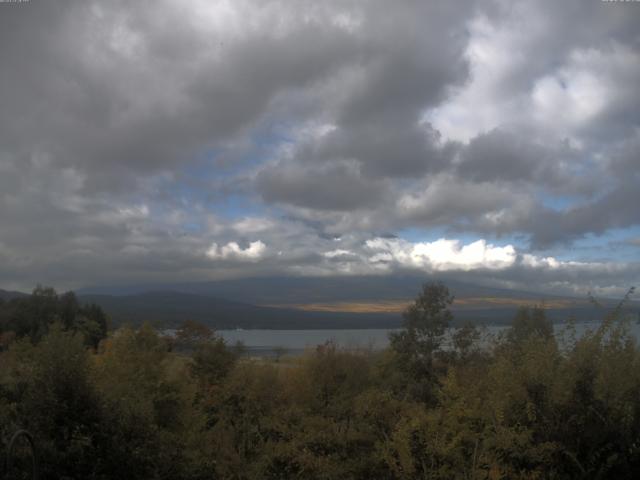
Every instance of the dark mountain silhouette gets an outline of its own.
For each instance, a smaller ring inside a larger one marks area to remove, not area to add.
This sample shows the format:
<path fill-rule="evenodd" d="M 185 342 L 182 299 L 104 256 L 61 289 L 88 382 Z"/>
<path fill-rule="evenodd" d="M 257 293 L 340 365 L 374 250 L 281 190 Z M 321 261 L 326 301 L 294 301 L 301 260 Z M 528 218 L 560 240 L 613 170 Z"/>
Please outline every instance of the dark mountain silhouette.
<path fill-rule="evenodd" d="M 389 276 L 315 277 L 273 277 L 158 285 L 141 285 L 85 288 L 76 291 L 81 302 L 99 304 L 110 317 L 114 326 L 126 323 L 137 325 L 146 321 L 169 328 L 189 319 L 205 323 L 217 329 L 250 328 L 284 329 L 390 328 L 399 326 L 402 321 L 401 311 L 416 297 L 422 283 L 433 279 L 415 275 L 395 275 Z M 469 321 L 480 324 L 505 324 L 510 322 L 521 305 L 544 304 L 551 321 L 563 321 L 571 317 L 579 321 L 601 320 L 604 310 L 595 307 L 585 298 L 575 298 L 475 285 L 448 279 L 445 283 L 456 298 L 452 308 L 457 324 Z M 26 294 L 0 290 L 0 298 L 9 299 Z M 616 301 L 603 299 L 605 310 L 615 307 Z M 637 311 L 640 303 L 632 302 L 630 306 Z"/>
<path fill-rule="evenodd" d="M 290 308 L 275 308 L 225 300 L 209 296 L 163 291 L 157 291 L 130 295 L 79 295 L 80 302 L 96 303 L 102 307 L 115 325 L 128 323 L 136 325 L 148 321 L 163 327 L 174 327 L 188 319 L 205 323 L 216 329 L 252 328 L 265 329 L 288 329 L 393 328 L 400 326 L 402 319 L 400 312 L 369 312 L 357 313 L 341 311 L 313 311 Z M 519 304 L 513 303 L 499 306 L 485 305 L 480 308 L 454 306 L 455 323 L 459 324 L 468 321 L 480 324 L 507 324 L 513 319 Z M 547 308 L 547 316 L 554 321 L 562 321 L 572 317 L 580 321 L 592 321 L 602 318 L 603 311 L 583 302 L 560 307 Z"/>
<path fill-rule="evenodd" d="M 254 304 L 293 304 L 319 302 L 338 302 L 343 301 L 413 299 L 419 292 L 422 283 L 439 279 L 420 275 L 361 276 L 289 277 L 260 277 L 201 282 L 161 284 L 142 284 L 126 286 L 98 286 L 76 290 L 80 294 L 129 295 L 161 290 L 210 296 Z M 472 284 L 444 278 L 442 280 L 457 298 L 476 297 L 516 298 L 537 302 L 553 298 L 567 298 L 554 295 L 505 289 Z"/>
<path fill-rule="evenodd" d="M 130 295 L 79 295 L 80 301 L 98 304 L 105 310 L 115 324 L 129 323 L 138 324 L 147 321 L 166 327 L 176 326 L 188 319 L 205 323 L 217 329 L 249 328 L 280 329 L 391 328 L 400 326 L 400 316 L 396 314 L 382 313 L 369 313 L 313 312 L 279 308 L 273 308 L 220 299 L 214 297 L 167 291 L 156 291 Z"/>
<path fill-rule="evenodd" d="M 0 290 L 0 299 L 5 300 L 10 300 L 14 298 L 18 298 L 27 296 L 28 294 L 20 292 L 14 291 L 9 291 L 1 289 Z"/>

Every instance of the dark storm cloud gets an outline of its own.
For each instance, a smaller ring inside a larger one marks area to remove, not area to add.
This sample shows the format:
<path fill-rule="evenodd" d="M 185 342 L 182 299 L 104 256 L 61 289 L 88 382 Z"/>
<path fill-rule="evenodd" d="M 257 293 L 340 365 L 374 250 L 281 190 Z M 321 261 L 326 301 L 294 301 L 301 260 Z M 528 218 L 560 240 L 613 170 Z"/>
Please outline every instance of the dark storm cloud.
<path fill-rule="evenodd" d="M 373 208 L 383 198 L 385 193 L 384 184 L 364 180 L 360 175 L 358 167 L 352 164 L 344 163 L 333 163 L 319 167 L 302 169 L 298 166 L 278 165 L 258 174 L 257 185 L 265 200 L 271 202 L 281 202 L 292 205 L 320 210 L 352 210 L 364 207 Z"/>
<path fill-rule="evenodd" d="M 524 226 L 529 228 L 534 232 L 531 239 L 532 246 L 536 248 L 545 248 L 560 243 L 569 243 L 590 234 L 601 235 L 610 229 L 621 228 L 640 224 L 640 210 L 637 205 L 640 200 L 640 193 L 638 189 L 638 178 L 631 175 L 631 178 L 616 185 L 615 189 L 611 191 L 594 201 L 561 211 L 542 209 L 536 212 L 531 220 L 531 225 Z"/>
<path fill-rule="evenodd" d="M 4 10 L 3 23 L 2 83 L 10 88 L 3 89 L 3 144 L 22 149 L 38 147 L 55 156 L 56 162 L 92 172 L 89 181 L 92 185 L 93 175 L 120 169 L 139 175 L 182 164 L 223 139 L 239 134 L 257 120 L 275 93 L 297 88 L 318 80 L 343 62 L 350 48 L 343 31 L 330 25 L 293 25 L 287 35 L 280 37 L 266 28 L 236 40 L 225 38 L 225 32 L 199 32 L 177 5 L 164 2 L 147 2 L 105 5 L 97 3 L 34 2 L 27 6 Z"/>
<path fill-rule="evenodd" d="M 528 182 L 532 181 L 545 182 L 547 178 L 552 178 L 561 171 L 563 160 L 571 155 L 569 151 L 563 151 L 562 147 L 554 149 L 548 145 L 542 145 L 527 137 L 496 129 L 472 139 L 464 151 L 462 161 L 458 166 L 460 176 L 482 182 L 491 181 L 521 181 Z"/>
<path fill-rule="evenodd" d="M 166 0 L 131 2 L 34 0 L 18 4 L 0 3 L 0 281 L 18 286 L 44 280 L 71 286 L 111 279 L 193 278 L 274 272 L 323 273 L 373 272 L 364 244 L 379 232 L 395 232 L 407 228 L 443 228 L 448 232 L 482 236 L 519 235 L 537 250 L 640 224 L 637 193 L 640 57 L 639 7 L 621 2 L 482 2 L 290 1 L 178 2 Z M 556 207 L 549 200 L 559 196 L 568 204 Z M 535 277 L 537 269 L 521 265 Z M 504 270 L 503 281 L 516 271 Z"/>
<path fill-rule="evenodd" d="M 397 204 L 398 211 L 412 221 L 428 226 L 443 225 L 462 225 L 480 220 L 483 215 L 500 212 L 507 205 L 514 209 L 526 199 L 513 190 L 504 187 L 498 187 L 492 183 L 470 182 L 461 180 L 450 174 L 429 179 L 424 186 L 420 185 L 413 192 L 402 195 Z"/>
<path fill-rule="evenodd" d="M 631 138 L 615 149 L 614 149 L 610 158 L 609 167 L 614 174 L 626 179 L 637 178 L 640 173 L 640 131 L 635 136 Z"/>
<path fill-rule="evenodd" d="M 468 77 L 467 63 L 463 56 L 467 38 L 464 22 L 473 12 L 473 4 L 469 3 L 466 9 L 457 8 L 446 2 L 426 4 L 408 2 L 395 5 L 393 9 L 386 9 L 379 5 L 366 11 L 363 24 L 356 36 L 357 49 L 350 58 L 351 66 L 324 116 L 333 129 L 324 135 L 307 140 L 297 147 L 296 158 L 297 162 L 310 168 L 310 174 L 320 164 L 329 164 L 346 160 L 358 162 L 361 174 L 368 180 L 379 178 L 413 177 L 445 168 L 451 159 L 450 149 L 440 143 L 439 134 L 427 123 L 421 121 L 422 112 L 442 101 L 453 86 L 462 84 Z M 312 207 L 315 201 L 305 202 L 298 197 L 295 203 Z"/>
<path fill-rule="evenodd" d="M 383 177 L 403 177 L 421 175 L 428 171 L 438 171 L 447 166 L 452 154 L 451 149 L 446 146 L 439 145 L 439 134 L 428 125 L 418 125 L 416 117 L 410 122 L 391 117 L 382 119 L 378 122 L 371 120 L 349 128 L 337 128 L 320 139 L 316 144 L 308 146 L 299 153 L 300 160 L 307 162 L 328 162 L 339 158 L 356 159 L 362 166 L 363 174 L 370 178 Z"/>

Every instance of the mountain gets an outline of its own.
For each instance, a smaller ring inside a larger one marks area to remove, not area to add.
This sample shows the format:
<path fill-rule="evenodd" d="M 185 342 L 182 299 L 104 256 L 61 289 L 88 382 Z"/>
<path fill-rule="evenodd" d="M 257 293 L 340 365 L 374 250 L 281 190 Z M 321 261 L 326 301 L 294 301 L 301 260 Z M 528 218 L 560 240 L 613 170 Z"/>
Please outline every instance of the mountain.
<path fill-rule="evenodd" d="M 1 289 L 0 290 L 0 299 L 7 301 L 15 298 L 19 298 L 28 296 L 28 294 L 20 292 L 14 291 L 9 291 Z"/>
<path fill-rule="evenodd" d="M 291 329 L 389 328 L 401 325 L 401 313 L 418 294 L 422 283 L 433 279 L 415 275 L 392 275 L 394 276 L 278 277 L 250 278 L 219 281 L 156 285 L 141 285 L 85 288 L 76 291 L 80 302 L 99 304 L 110 317 L 114 325 L 126 323 L 137 325 L 147 321 L 166 327 L 174 327 L 188 319 L 203 322 L 217 329 L 252 328 Z M 555 321 L 562 321 L 572 317 L 579 321 L 591 321 L 599 319 L 617 303 L 611 300 L 604 300 L 605 310 L 596 308 L 586 299 L 504 289 L 466 283 L 448 279 L 445 283 L 456 298 L 452 307 L 456 325 L 468 321 L 481 324 L 505 324 L 510 323 L 520 305 L 544 305 L 549 318 Z M 8 299 L 26 295 L 21 293 L 0 290 L 0 298 Z M 639 311 L 640 302 L 631 302 L 629 306 L 633 311 Z"/>
<path fill-rule="evenodd" d="M 418 294 L 423 283 L 434 279 L 421 275 L 396 275 L 374 276 L 363 276 L 286 277 L 260 277 L 201 282 L 162 284 L 145 284 L 125 286 L 102 286 L 79 289 L 78 294 L 130 295 L 159 290 L 195 294 L 260 305 L 279 304 L 296 304 L 326 302 L 347 302 L 367 300 L 411 300 Z M 485 297 L 490 298 L 520 298 L 535 303 L 544 299 L 565 298 L 552 295 L 504 289 L 466 283 L 448 279 L 443 281 L 457 298 Z"/>
<path fill-rule="evenodd" d="M 220 328 L 373 328 L 377 326 L 397 326 L 401 320 L 401 313 L 419 292 L 421 284 L 432 279 L 416 275 L 395 275 L 391 276 L 279 277 L 248 278 L 205 282 L 164 284 L 160 293 L 157 285 L 141 285 L 79 289 L 82 298 L 91 299 L 100 305 L 117 320 L 159 320 L 167 322 L 178 322 L 187 318 L 204 321 Z M 520 305 L 543 304 L 549 318 L 555 321 L 562 321 L 572 317 L 580 321 L 592 321 L 602 318 L 604 312 L 596 308 L 585 298 L 577 298 L 497 288 L 449 280 L 444 281 L 456 298 L 452 309 L 457 323 L 468 321 L 485 324 L 504 324 L 510 322 Z M 613 308 L 614 301 L 604 300 L 605 308 Z M 633 308 L 638 309 L 638 303 L 633 301 Z"/>
<path fill-rule="evenodd" d="M 95 303 L 101 306 L 116 325 L 125 323 L 138 324 L 146 321 L 165 327 L 175 327 L 187 319 L 202 322 L 216 329 L 252 328 L 265 329 L 316 329 L 363 328 L 393 328 L 400 325 L 400 316 L 388 313 L 363 313 L 303 311 L 294 309 L 272 308 L 225 300 L 214 297 L 167 291 L 157 291 L 128 295 L 97 295 L 87 294 L 79 295 L 79 301 L 86 303 Z"/>

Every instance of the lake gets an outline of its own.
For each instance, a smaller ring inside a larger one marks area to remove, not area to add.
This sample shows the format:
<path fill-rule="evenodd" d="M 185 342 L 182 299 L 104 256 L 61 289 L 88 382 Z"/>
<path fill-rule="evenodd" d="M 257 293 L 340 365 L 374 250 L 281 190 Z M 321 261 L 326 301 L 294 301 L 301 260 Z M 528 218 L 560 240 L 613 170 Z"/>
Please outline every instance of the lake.
<path fill-rule="evenodd" d="M 277 350 L 284 350 L 286 354 L 297 354 L 328 341 L 333 341 L 343 348 L 358 349 L 370 348 L 376 350 L 386 348 L 389 342 L 388 337 L 389 333 L 398 330 L 390 329 L 334 329 L 312 330 L 241 330 L 218 330 L 217 333 L 223 337 L 228 345 L 233 345 L 237 342 L 242 342 L 251 356 L 273 356 Z M 593 330 L 598 327 L 599 322 L 575 323 L 576 331 L 578 335 L 589 329 Z M 498 334 L 508 327 L 492 325 L 484 327 L 485 334 L 489 336 Z M 636 338 L 640 338 L 640 326 L 635 322 L 630 324 L 631 331 Z M 554 325 L 557 335 L 561 337 L 566 324 L 559 323 Z"/>
<path fill-rule="evenodd" d="M 285 349 L 288 354 L 300 353 L 306 349 L 311 348 L 329 341 L 334 341 L 342 347 L 351 348 L 361 348 L 384 349 L 388 344 L 388 336 L 392 329 L 356 329 L 352 330 L 332 329 L 323 329 L 319 330 L 217 330 L 216 332 L 224 338 L 228 345 L 233 345 L 238 342 L 242 342 L 250 355 L 272 355 L 276 349 Z"/>

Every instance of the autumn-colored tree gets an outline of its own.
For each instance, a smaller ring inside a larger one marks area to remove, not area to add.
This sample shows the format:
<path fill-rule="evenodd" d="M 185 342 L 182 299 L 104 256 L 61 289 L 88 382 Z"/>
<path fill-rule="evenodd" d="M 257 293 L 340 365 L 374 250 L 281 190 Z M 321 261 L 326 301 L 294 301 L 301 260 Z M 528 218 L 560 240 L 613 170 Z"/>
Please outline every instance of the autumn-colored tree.
<path fill-rule="evenodd" d="M 628 318 L 617 308 L 596 327 L 579 336 L 570 324 L 559 341 L 541 309 L 521 308 L 507 332 L 488 342 L 472 324 L 453 331 L 450 345 L 445 343 L 452 297 L 444 286 L 428 284 L 405 315 L 405 329 L 392 337 L 391 347 L 380 352 L 345 350 L 331 341 L 285 362 L 241 357 L 220 338 L 196 325 L 187 326 L 184 336 L 194 348 L 173 353 L 154 327 L 120 328 L 94 348 L 77 314 L 83 310 L 72 295 L 59 296 L 43 288 L 32 303 L 6 302 L 0 306 L 2 324 L 39 311 L 48 321 L 27 323 L 25 330 L 4 330 L 0 364 L 0 455 L 7 434 L 25 426 L 37 437 L 43 478 L 224 479 L 430 479 L 635 478 L 640 475 L 640 352 Z"/>

